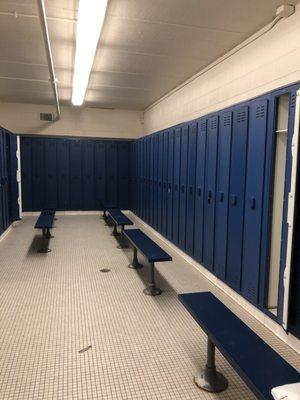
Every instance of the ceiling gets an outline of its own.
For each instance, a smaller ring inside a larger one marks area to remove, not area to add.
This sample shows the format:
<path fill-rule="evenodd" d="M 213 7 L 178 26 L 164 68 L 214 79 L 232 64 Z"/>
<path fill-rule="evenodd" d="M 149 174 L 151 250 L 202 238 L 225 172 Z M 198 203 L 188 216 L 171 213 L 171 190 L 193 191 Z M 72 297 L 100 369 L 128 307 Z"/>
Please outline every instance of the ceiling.
<path fill-rule="evenodd" d="M 110 0 L 91 75 L 84 105 L 89 107 L 112 108 L 143 110 L 176 86 L 196 73 L 272 20 L 277 6 L 283 4 L 282 0 Z M 53 100 L 40 24 L 37 15 L 36 0 L 0 0 L 0 101 L 43 104 L 52 104 Z M 59 83 L 59 95 L 61 104 L 71 105 L 72 80 L 75 49 L 76 19 L 78 0 L 45 0 L 49 31 L 56 73 Z M 300 0 L 288 0 L 289 4 L 296 4 Z"/>

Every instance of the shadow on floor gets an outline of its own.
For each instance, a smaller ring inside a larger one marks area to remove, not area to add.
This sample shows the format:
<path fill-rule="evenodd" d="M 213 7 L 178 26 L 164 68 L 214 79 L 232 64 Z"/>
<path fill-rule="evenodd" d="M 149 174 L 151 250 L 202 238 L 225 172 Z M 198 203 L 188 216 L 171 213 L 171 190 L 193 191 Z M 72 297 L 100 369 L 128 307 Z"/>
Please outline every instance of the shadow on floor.
<path fill-rule="evenodd" d="M 41 236 L 43 235 L 35 235 L 27 251 L 26 256 L 27 257 L 32 257 L 38 255 L 44 255 L 44 256 L 48 253 L 46 252 L 43 253 L 39 251 L 44 250 L 49 248 L 49 245 L 50 239 L 46 239 Z"/>

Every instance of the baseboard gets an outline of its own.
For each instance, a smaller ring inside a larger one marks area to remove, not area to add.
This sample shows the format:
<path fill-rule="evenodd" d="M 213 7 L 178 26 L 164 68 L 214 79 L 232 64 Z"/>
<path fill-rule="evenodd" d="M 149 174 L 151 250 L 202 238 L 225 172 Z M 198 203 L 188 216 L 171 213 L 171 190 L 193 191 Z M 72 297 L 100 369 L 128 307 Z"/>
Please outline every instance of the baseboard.
<path fill-rule="evenodd" d="M 0 236 L 0 242 L 12 231 L 13 225 L 12 223 Z"/>
<path fill-rule="evenodd" d="M 278 337 L 291 347 L 295 351 L 300 354 L 300 340 L 291 334 L 285 332 L 281 325 L 269 317 L 260 310 L 254 306 L 243 297 L 232 289 L 225 283 L 215 276 L 202 265 L 189 256 L 175 245 L 146 223 L 134 213 L 130 212 L 138 221 L 153 233 L 157 237 L 169 246 L 187 262 L 191 265 L 206 278 L 225 294 L 231 298 L 232 300 L 243 308 L 256 319 L 274 333 Z"/>

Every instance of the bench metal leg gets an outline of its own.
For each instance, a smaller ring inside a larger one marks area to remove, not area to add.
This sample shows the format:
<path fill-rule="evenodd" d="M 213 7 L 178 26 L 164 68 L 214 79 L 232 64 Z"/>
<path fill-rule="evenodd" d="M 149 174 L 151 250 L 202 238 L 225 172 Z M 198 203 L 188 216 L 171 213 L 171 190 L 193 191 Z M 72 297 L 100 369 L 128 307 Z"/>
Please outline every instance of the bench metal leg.
<path fill-rule="evenodd" d="M 38 251 L 38 253 L 46 253 L 51 252 L 51 249 L 48 248 L 48 239 L 47 234 L 49 230 L 50 229 L 42 229 L 42 246 Z"/>
<path fill-rule="evenodd" d="M 215 359 L 215 346 L 212 341 L 208 337 L 207 346 L 207 362 L 204 370 L 198 371 L 196 373 L 194 379 L 197 386 L 209 392 L 217 393 L 225 390 L 228 386 L 228 382 L 226 378 L 222 374 L 216 370 Z"/>
<path fill-rule="evenodd" d="M 50 230 L 51 229 L 47 228 L 46 233 L 46 237 L 47 239 L 54 238 L 54 237 L 55 236 L 51 235 Z"/>
<path fill-rule="evenodd" d="M 117 230 L 117 226 L 118 225 L 114 224 L 114 228 L 112 234 L 111 232 L 111 236 L 116 236 L 114 237 L 119 236 L 120 236 L 120 234 Z"/>
<path fill-rule="evenodd" d="M 119 244 L 117 247 L 119 249 L 124 249 L 128 248 L 128 246 L 125 241 L 124 232 L 124 225 L 121 225 L 121 230 Z"/>
<path fill-rule="evenodd" d="M 132 263 L 128 265 L 129 268 L 134 269 L 139 269 L 143 267 L 143 265 L 138 262 L 137 254 L 137 250 L 134 246 L 134 252 L 133 259 Z"/>
<path fill-rule="evenodd" d="M 147 288 L 144 289 L 143 293 L 146 295 L 153 296 L 160 295 L 162 292 L 163 291 L 155 286 L 154 267 L 154 262 L 150 263 L 150 281 Z"/>

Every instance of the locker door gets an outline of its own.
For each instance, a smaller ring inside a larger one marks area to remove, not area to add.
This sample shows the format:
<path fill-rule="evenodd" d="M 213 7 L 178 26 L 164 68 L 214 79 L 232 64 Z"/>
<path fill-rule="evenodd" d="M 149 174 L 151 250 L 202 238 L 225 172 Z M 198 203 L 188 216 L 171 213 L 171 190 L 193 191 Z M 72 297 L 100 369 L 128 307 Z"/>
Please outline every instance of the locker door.
<path fill-rule="evenodd" d="M 5 132 L 1 129 L 0 129 L 0 235 L 6 229 L 7 225 L 7 211 L 6 206 L 7 208 L 6 199 L 6 181 L 5 183 L 6 175 L 5 171 L 6 167 L 5 165 L 6 163 L 5 138 Z"/>
<path fill-rule="evenodd" d="M 33 211 L 33 207 L 32 200 L 33 202 L 32 193 L 32 148 L 31 144 L 32 140 L 30 137 L 21 137 L 21 163 L 22 185 L 22 205 L 23 211 Z"/>
<path fill-rule="evenodd" d="M 115 141 L 106 142 L 106 172 L 107 170 L 106 179 L 106 200 L 109 205 L 117 206 L 118 203 L 117 198 L 117 145 Z"/>
<path fill-rule="evenodd" d="M 130 142 L 119 142 L 118 145 L 118 197 L 119 201 L 118 206 L 121 210 L 126 210 L 129 208 L 128 199 L 129 195 L 128 191 L 129 185 L 129 148 Z"/>
<path fill-rule="evenodd" d="M 145 220 L 148 224 L 149 222 L 149 161 L 149 139 L 147 136 L 145 139 Z"/>
<path fill-rule="evenodd" d="M 203 248 L 203 264 L 212 271 L 214 262 L 214 240 L 215 218 L 216 190 L 216 179 L 217 157 L 218 131 L 218 116 L 213 116 L 208 119 L 207 126 L 207 136 L 206 159 L 205 187 L 204 208 L 204 227 Z"/>
<path fill-rule="evenodd" d="M 188 155 L 188 173 L 187 196 L 187 205 L 186 228 L 186 250 L 189 255 L 193 256 L 194 252 L 194 233 L 195 211 L 195 188 L 196 166 L 196 157 L 197 135 L 198 122 L 193 122 L 190 126 L 189 138 Z"/>
<path fill-rule="evenodd" d="M 19 205 L 18 201 L 19 195 L 19 190 L 17 178 L 18 165 L 17 154 L 16 156 L 17 148 L 17 136 L 13 134 L 7 134 L 7 138 L 9 145 L 9 161 L 8 165 L 9 187 L 10 201 L 9 214 L 9 218 L 10 222 L 12 222 L 20 219 L 19 212 Z"/>
<path fill-rule="evenodd" d="M 178 245 L 179 242 L 179 212 L 180 194 L 179 190 L 180 180 L 180 168 L 181 146 L 181 128 L 175 128 L 174 141 L 174 158 L 173 181 L 173 216 L 172 220 L 173 224 L 173 242 Z"/>
<path fill-rule="evenodd" d="M 169 132 L 168 153 L 168 177 L 167 200 L 167 238 L 170 240 L 174 239 L 173 238 L 173 173 L 174 151 L 174 132 L 173 130 Z"/>
<path fill-rule="evenodd" d="M 261 100 L 255 100 L 251 102 L 249 125 L 246 186 L 244 229 L 243 258 L 242 273 L 242 285 L 241 289 L 244 296 L 254 303 L 258 303 L 260 265 L 261 255 L 261 234 L 264 180 L 265 162 L 265 155 L 267 136 L 268 99 Z"/>
<path fill-rule="evenodd" d="M 159 139 L 158 134 L 154 134 L 154 163 L 153 167 L 154 175 L 153 180 L 154 178 L 153 193 L 153 197 L 154 195 L 153 202 L 153 225 L 156 230 L 158 230 L 158 153 L 159 145 L 158 147 Z"/>
<path fill-rule="evenodd" d="M 144 218 L 144 201 L 145 197 L 144 192 L 144 169 L 145 171 L 144 165 L 145 161 L 144 154 L 144 139 L 141 139 L 140 148 L 140 155 L 141 173 L 141 196 L 140 201 L 141 205 L 140 210 L 140 216 L 143 220 Z"/>
<path fill-rule="evenodd" d="M 232 126 L 232 111 L 227 111 L 222 113 L 221 112 L 220 121 L 218 147 L 217 181 L 216 202 L 215 242 L 215 254 L 214 269 L 217 276 L 223 280 L 225 280 L 227 248 L 227 236 L 228 214 L 229 181 L 230 167 L 231 142 Z"/>
<path fill-rule="evenodd" d="M 45 197 L 44 208 L 57 209 L 58 204 L 57 203 L 57 160 L 56 143 L 56 139 L 51 138 L 46 140 L 45 145 Z"/>
<path fill-rule="evenodd" d="M 57 154 L 58 176 L 58 210 L 66 211 L 70 209 L 70 159 L 69 155 L 70 149 L 70 140 L 64 139 L 59 139 L 57 143 Z"/>
<path fill-rule="evenodd" d="M 159 140 L 158 159 L 158 230 L 161 234 L 162 232 L 162 220 L 163 190 L 163 159 L 164 153 L 163 149 L 164 143 L 164 139 L 163 132 L 160 132 L 158 136 Z"/>
<path fill-rule="evenodd" d="M 9 226 L 9 190 L 8 167 L 8 162 L 9 158 L 8 151 L 9 153 L 8 140 L 8 136 L 4 129 L 3 131 L 2 136 L 2 145 L 3 143 L 2 150 L 3 150 L 2 157 L 2 184 L 3 216 L 3 225 L 5 231 Z"/>
<path fill-rule="evenodd" d="M 105 178 L 106 174 L 105 161 L 105 142 L 98 139 L 95 143 L 95 154 L 94 163 L 95 185 L 96 208 L 97 209 L 101 209 L 106 202 L 106 195 Z"/>
<path fill-rule="evenodd" d="M 162 234 L 167 237 L 167 200 L 168 194 L 167 196 L 168 186 L 168 151 L 169 133 L 167 130 L 163 135 L 164 146 L 163 157 L 163 196 L 162 217 Z"/>
<path fill-rule="evenodd" d="M 207 122 L 206 118 L 201 118 L 198 123 L 197 142 L 197 149 L 196 172 L 196 186 L 195 209 L 195 217 L 194 240 L 194 257 L 198 262 L 202 263 L 203 257 L 203 234 L 204 212 L 204 198 L 205 180 L 206 152 L 207 130 Z"/>
<path fill-rule="evenodd" d="M 246 165 L 247 151 L 248 121 L 248 106 L 242 106 L 234 110 L 233 115 L 232 148 L 231 156 L 230 179 L 229 204 L 228 225 L 227 263 L 226 280 L 229 285 L 236 290 L 240 290 L 241 278 L 242 247 L 243 239 L 244 206 Z"/>
<path fill-rule="evenodd" d="M 138 177 L 139 175 L 138 184 L 138 216 L 141 217 L 142 209 L 142 140 L 140 139 L 138 143 Z"/>
<path fill-rule="evenodd" d="M 95 210 L 95 197 L 94 174 L 94 145 L 93 141 L 89 140 L 84 140 L 83 143 L 83 202 L 83 210 Z"/>
<path fill-rule="evenodd" d="M 44 203 L 45 205 L 45 179 L 44 181 L 45 175 L 45 170 L 44 159 L 45 161 L 44 146 L 48 139 L 37 138 L 32 139 L 32 183 L 33 211 L 39 211 L 45 208 Z"/>
<path fill-rule="evenodd" d="M 187 180 L 188 170 L 187 172 L 188 164 L 188 154 L 189 132 L 189 126 L 185 125 L 182 129 L 181 136 L 181 151 L 180 174 L 180 187 L 179 210 L 179 247 L 183 250 L 185 250 L 186 240 L 186 218 L 187 196 Z"/>
<path fill-rule="evenodd" d="M 153 164 L 154 156 L 154 137 L 152 134 L 150 137 L 150 167 L 149 165 L 150 171 L 149 176 L 150 180 L 149 197 L 150 198 L 149 203 L 150 207 L 149 218 L 149 222 L 152 227 L 153 225 L 153 215 L 154 199 L 153 195 L 154 191 L 154 183 L 153 179 L 154 175 L 154 168 Z"/>
<path fill-rule="evenodd" d="M 83 201 L 82 196 L 82 149 L 80 140 L 72 140 L 70 144 L 70 210 L 82 210 L 82 205 Z"/>

